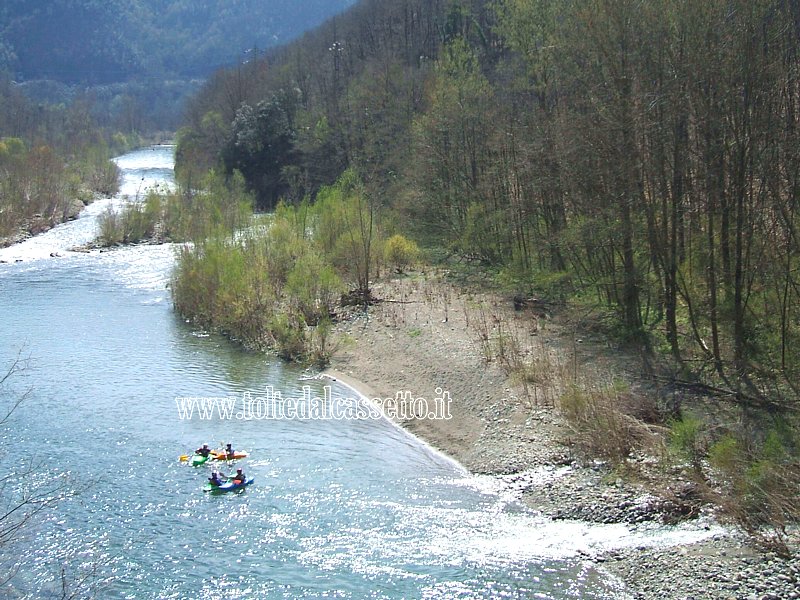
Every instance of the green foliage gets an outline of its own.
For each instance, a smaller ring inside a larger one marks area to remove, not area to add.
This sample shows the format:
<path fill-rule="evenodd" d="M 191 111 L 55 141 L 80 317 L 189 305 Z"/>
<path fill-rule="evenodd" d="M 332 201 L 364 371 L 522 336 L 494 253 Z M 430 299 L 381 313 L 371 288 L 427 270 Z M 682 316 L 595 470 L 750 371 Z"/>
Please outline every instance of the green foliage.
<path fill-rule="evenodd" d="M 7 137 L 0 140 L 0 159 L 4 159 L 23 158 L 27 151 L 25 141 L 17 137 Z"/>
<path fill-rule="evenodd" d="M 201 116 L 199 127 L 192 128 L 184 126 L 177 131 L 175 138 L 175 175 L 178 182 L 187 189 L 194 187 L 204 176 L 207 172 L 214 169 L 219 162 L 218 157 L 213 154 L 213 150 L 221 146 L 224 140 L 230 137 L 230 125 L 224 122 L 221 114 L 217 111 L 210 111 Z"/>
<path fill-rule="evenodd" d="M 174 305 L 180 313 L 204 326 L 215 328 L 251 347 L 270 347 L 287 360 L 307 361 L 321 364 L 330 357 L 330 319 L 341 293 L 345 288 L 333 260 L 342 256 L 342 238 L 350 240 L 350 212 L 356 204 L 349 195 L 358 184 L 357 178 L 349 174 L 336 187 L 325 192 L 328 200 L 316 206 L 280 204 L 274 213 L 259 224 L 242 229 L 242 223 L 234 219 L 217 218 L 214 224 L 196 228 L 205 233 L 180 250 L 172 284 Z M 222 214 L 225 206 L 236 205 L 236 186 L 220 189 L 213 184 L 205 197 L 206 203 L 216 198 L 217 211 L 209 210 L 208 204 L 203 205 L 202 215 Z"/>
<path fill-rule="evenodd" d="M 800 507 L 797 502 L 796 490 L 800 482 L 800 471 L 798 467 L 797 442 L 797 433 L 782 423 L 767 432 L 761 444 L 753 444 L 751 440 L 745 440 L 728 433 L 710 447 L 709 462 L 723 480 L 724 488 L 723 506 L 736 523 L 759 541 L 777 551 L 787 553 L 787 527 L 800 523 Z"/>
<path fill-rule="evenodd" d="M 418 260 L 420 255 L 419 248 L 416 243 L 400 234 L 396 234 L 386 240 L 384 244 L 384 259 L 387 264 L 395 269 L 397 273 L 401 274 Z"/>
<path fill-rule="evenodd" d="M 110 206 L 100 217 L 98 223 L 99 232 L 98 241 L 101 245 L 108 246 L 112 246 L 122 242 L 123 236 L 121 221 L 120 217 Z"/>
<path fill-rule="evenodd" d="M 497 256 L 495 240 L 490 240 L 500 217 L 483 205 L 482 198 L 483 185 L 487 185 L 489 151 L 488 142 L 493 138 L 489 115 L 493 91 L 481 70 L 477 55 L 462 38 L 456 38 L 443 49 L 443 55 L 437 63 L 429 94 L 429 108 L 416 118 L 413 126 L 412 147 L 419 168 L 415 176 L 415 184 L 420 193 L 414 196 L 409 206 L 421 234 L 429 238 L 437 237 L 440 244 L 458 246 L 465 253 L 486 253 L 491 263 Z M 485 217 L 494 222 L 486 224 L 481 222 Z"/>
<path fill-rule="evenodd" d="M 255 192 L 258 208 L 267 209 L 274 208 L 278 201 L 290 189 L 284 175 L 284 168 L 292 163 L 294 134 L 290 126 L 286 109 L 276 97 L 271 100 L 259 102 L 254 108 L 245 103 L 239 108 L 233 121 L 230 141 L 223 150 L 222 156 L 225 167 L 228 172 L 236 170 L 242 173 L 250 188 Z"/>
<path fill-rule="evenodd" d="M 704 424 L 702 420 L 692 415 L 684 414 L 680 419 L 674 420 L 670 423 L 669 443 L 671 451 L 682 460 L 689 462 L 698 473 L 701 469 L 701 461 L 704 455 L 703 438 L 703 434 Z"/>
<path fill-rule="evenodd" d="M 307 351 L 307 347 L 306 324 L 299 315 L 288 315 L 284 313 L 277 313 L 273 317 L 270 323 L 270 331 L 276 351 L 282 358 L 292 361 L 302 361 L 306 359 Z"/>
<path fill-rule="evenodd" d="M 152 191 L 143 202 L 136 201 L 128 203 L 118 214 L 111 206 L 102 214 L 99 220 L 100 233 L 97 240 L 104 246 L 111 246 L 119 244 L 130 244 L 150 240 L 154 237 L 158 225 L 162 219 L 162 203 L 159 195 Z"/>
<path fill-rule="evenodd" d="M 380 235 L 374 209 L 366 194 L 361 181 L 353 170 L 347 170 L 333 186 L 327 186 L 320 189 L 313 207 L 313 236 L 322 253 L 330 258 L 333 265 L 348 283 L 352 285 L 362 294 L 368 293 L 372 273 L 376 270 L 378 254 L 373 247 Z"/>
<path fill-rule="evenodd" d="M 488 209 L 484 204 L 476 202 L 468 205 L 464 229 L 458 246 L 474 254 L 486 265 L 500 265 L 508 258 L 510 244 L 504 232 L 505 219 L 502 214 Z"/>
<path fill-rule="evenodd" d="M 250 347 L 261 347 L 266 343 L 267 327 L 275 300 L 268 287 L 263 284 L 263 276 L 259 277 L 263 265 L 258 255 L 248 252 L 242 244 L 229 237 L 217 236 L 191 246 L 185 246 L 180 250 L 172 284 L 173 300 L 178 311 L 203 326 L 215 328 Z"/>
<path fill-rule="evenodd" d="M 118 169 L 110 160 L 111 154 L 107 133 L 95 123 L 85 103 L 77 101 L 69 107 L 34 103 L 21 93 L 17 86 L 0 77 L 0 156 L 0 237 L 22 229 L 34 234 L 73 217 L 81 202 L 86 205 L 97 195 L 110 196 L 118 190 Z"/>
<path fill-rule="evenodd" d="M 64 157 L 53 147 L 46 145 L 36 145 L 29 148 L 23 141 L 17 138 L 3 138 L 3 145 L 5 149 L 0 158 L 0 235 L 12 233 L 17 227 L 24 226 L 35 233 L 70 218 L 70 207 L 77 194 L 75 183 L 79 178 L 72 170 L 72 165 L 65 162 Z"/>
<path fill-rule="evenodd" d="M 331 319 L 326 317 L 320 320 L 316 326 L 312 328 L 311 335 L 311 351 L 309 361 L 321 368 L 326 366 L 330 361 L 333 350 L 330 343 L 330 340 L 333 329 L 333 325 Z"/>
<path fill-rule="evenodd" d="M 164 228 L 164 237 L 176 241 L 190 240 L 196 242 L 201 242 L 219 232 L 228 232 L 244 227 L 250 222 L 253 203 L 252 195 L 248 192 L 242 176 L 238 172 L 227 178 L 213 170 L 206 173 L 196 188 L 180 188 L 177 192 L 166 195 L 162 202 L 162 216 Z"/>
<path fill-rule="evenodd" d="M 334 309 L 339 296 L 343 290 L 342 282 L 331 265 L 326 263 L 314 248 L 309 248 L 297 259 L 287 277 L 285 289 L 295 308 L 303 317 L 306 323 L 314 325 L 325 319 L 329 319 Z"/>
<path fill-rule="evenodd" d="M 761 454 L 762 460 L 774 463 L 779 463 L 787 461 L 790 457 L 790 453 L 783 440 L 781 435 L 777 430 L 773 429 L 768 433 L 761 450 Z"/>
<path fill-rule="evenodd" d="M 708 456 L 710 464 L 715 468 L 724 473 L 729 474 L 734 473 L 744 461 L 743 450 L 738 440 L 730 434 L 726 434 L 709 448 Z"/>
<path fill-rule="evenodd" d="M 789 4 L 729 2 L 560 2 L 556 0 L 497 0 L 484 7 L 462 2 L 412 2 L 376 4 L 366 13 L 354 10 L 265 60 L 235 66 L 215 74 L 188 109 L 186 133 L 179 144 L 181 172 L 213 166 L 239 167 L 265 207 L 281 198 L 294 203 L 318 193 L 317 208 L 306 215 L 322 252 L 347 283 L 365 291 L 384 257 L 374 231 L 376 208 L 407 223 L 416 240 L 459 263 L 481 263 L 517 292 L 576 303 L 601 319 L 605 331 L 644 350 L 664 352 L 676 372 L 731 390 L 739 397 L 775 396 L 778 402 L 797 403 L 800 361 L 793 349 L 800 340 L 800 293 L 796 284 L 800 211 L 791 174 L 797 172 L 798 114 L 786 102 L 796 74 L 779 65 L 793 64 L 800 48 L 792 30 L 795 17 Z M 361 175 L 360 185 L 347 190 L 334 180 L 349 168 Z M 374 22 L 402 24 L 374 34 Z M 274 275 L 284 282 L 288 269 Z"/>
<path fill-rule="evenodd" d="M 106 246 L 133 243 L 149 240 L 160 242 L 167 241 L 193 241 L 198 244 L 220 233 L 230 232 L 243 227 L 250 221 L 252 198 L 246 190 L 240 173 L 226 179 L 211 170 L 203 179 L 202 188 L 193 190 L 180 190 L 163 194 L 151 190 L 144 201 L 129 202 L 121 211 L 117 212 L 110 208 L 101 216 L 99 242 Z"/>

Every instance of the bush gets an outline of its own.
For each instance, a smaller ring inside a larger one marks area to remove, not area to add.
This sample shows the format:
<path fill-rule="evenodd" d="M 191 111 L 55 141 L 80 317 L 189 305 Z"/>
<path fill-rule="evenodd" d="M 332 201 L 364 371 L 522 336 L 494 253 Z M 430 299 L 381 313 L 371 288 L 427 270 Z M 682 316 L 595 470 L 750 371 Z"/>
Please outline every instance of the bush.
<path fill-rule="evenodd" d="M 691 464 L 695 471 L 699 473 L 702 468 L 702 459 L 704 454 L 702 442 L 703 422 L 699 419 L 690 415 L 685 415 L 680 419 L 674 420 L 670 423 L 669 446 L 674 455 Z"/>
<path fill-rule="evenodd" d="M 800 505 L 797 498 L 797 490 L 800 486 L 800 468 L 793 448 L 795 444 L 792 438 L 786 439 L 785 433 L 773 428 L 760 446 L 751 446 L 730 434 L 725 435 L 709 449 L 709 462 L 722 479 L 722 506 L 734 522 L 763 545 L 782 554 L 789 554 L 787 541 L 790 527 L 800 523 Z"/>
<path fill-rule="evenodd" d="M 98 223 L 99 229 L 99 234 L 98 239 L 99 243 L 105 246 L 112 246 L 122 242 L 123 236 L 121 221 L 120 216 L 109 206 L 104 213 L 100 216 Z"/>
<path fill-rule="evenodd" d="M 330 337 L 333 328 L 330 318 L 324 318 L 312 329 L 311 342 L 311 353 L 309 357 L 309 361 L 321 368 L 328 364 L 333 350 L 330 345 Z"/>
<path fill-rule="evenodd" d="M 387 240 L 384 245 L 384 258 L 386 263 L 390 266 L 394 268 L 397 273 L 401 274 L 410 266 L 414 264 L 419 258 L 419 249 L 416 243 L 399 234 L 395 234 Z"/>
<path fill-rule="evenodd" d="M 183 247 L 179 254 L 173 279 L 173 302 L 181 314 L 204 326 L 214 328 L 250 347 L 260 348 L 267 345 L 287 360 L 325 362 L 329 354 L 328 340 L 330 325 L 323 325 L 333 310 L 335 301 L 343 286 L 332 267 L 321 255 L 310 238 L 304 238 L 292 220 L 291 209 L 283 208 L 270 219 L 265 227 L 227 233 L 219 232 L 208 238 Z M 309 325 L 321 324 L 310 334 Z"/>
<path fill-rule="evenodd" d="M 590 454 L 601 456 L 615 463 L 622 463 L 634 450 L 655 448 L 657 442 L 655 436 L 644 422 L 619 409 L 626 404 L 621 397 L 624 392 L 614 385 L 595 388 L 587 388 L 573 384 L 565 390 L 560 399 L 561 411 L 576 434 L 578 441 Z"/>
<path fill-rule="evenodd" d="M 344 289 L 343 284 L 331 265 L 325 263 L 316 251 L 310 249 L 298 258 L 287 277 L 285 290 L 292 304 L 303 317 L 308 324 L 315 325 L 323 319 L 329 318 L 333 311 L 336 300 Z"/>
<path fill-rule="evenodd" d="M 727 433 L 725 436 L 711 446 L 709 449 L 708 455 L 711 466 L 723 473 L 729 475 L 735 472 L 744 461 L 742 448 L 737 439 Z"/>
<path fill-rule="evenodd" d="M 270 322 L 269 328 L 274 342 L 275 349 L 281 357 L 291 361 L 303 361 L 307 359 L 306 330 L 306 324 L 298 315 L 289 315 L 281 313 L 274 315 Z"/>
<path fill-rule="evenodd" d="M 118 213 L 109 207 L 99 219 L 100 232 L 98 238 L 100 245 L 111 246 L 121 243 L 135 243 L 154 238 L 157 227 L 162 217 L 161 201 L 158 195 L 151 193 L 144 202 L 131 202 Z"/>
<path fill-rule="evenodd" d="M 320 189 L 313 210 L 312 222 L 310 226 L 313 239 L 323 256 L 327 257 L 343 278 L 357 289 L 363 297 L 367 297 L 372 276 L 377 269 L 377 253 L 380 235 L 374 209 L 360 181 L 354 171 L 346 170 L 333 186 L 327 186 Z"/>

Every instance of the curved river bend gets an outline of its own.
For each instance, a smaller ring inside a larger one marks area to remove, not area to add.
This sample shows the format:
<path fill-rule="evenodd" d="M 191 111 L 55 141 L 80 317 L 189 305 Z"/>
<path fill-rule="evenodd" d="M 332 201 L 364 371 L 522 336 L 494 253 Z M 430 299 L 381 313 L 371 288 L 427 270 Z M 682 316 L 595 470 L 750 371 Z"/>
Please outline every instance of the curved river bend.
<path fill-rule="evenodd" d="M 29 369 L 2 389 L 4 403 L 30 387 L 31 394 L 0 432 L 6 451 L 1 460 L 7 473 L 23 473 L 33 461 L 35 473 L 1 492 L 5 496 L 63 476 L 77 495 L 37 517 L 23 540 L 3 550 L 3 567 L 19 569 L 13 583 L 2 591 L 7 597 L 38 598 L 60 590 L 61 569 L 73 585 L 84 577 L 100 598 L 598 598 L 627 597 L 606 577 L 579 557 L 585 550 L 670 542 L 674 533 L 548 521 L 521 508 L 500 480 L 470 476 L 457 465 L 385 421 L 179 419 L 175 397 L 259 395 L 270 385 L 287 397 L 300 397 L 303 384 L 321 395 L 323 383 L 274 358 L 247 353 L 180 320 L 173 312 L 167 287 L 174 254 L 170 246 L 142 246 L 82 254 L 67 250 L 95 237 L 97 215 L 143 193 L 147 186 L 172 182 L 172 147 L 162 146 L 135 151 L 116 159 L 125 176 L 120 197 L 95 202 L 76 220 L 0 253 L 0 315 L 0 365 L 7 366 L 21 349 L 33 358 Z M 214 496 L 201 492 L 209 468 L 191 468 L 176 458 L 201 443 L 229 441 L 252 454 L 242 465 L 256 483 L 242 493 Z M 333 393 L 342 398 L 351 392 L 334 384 Z"/>

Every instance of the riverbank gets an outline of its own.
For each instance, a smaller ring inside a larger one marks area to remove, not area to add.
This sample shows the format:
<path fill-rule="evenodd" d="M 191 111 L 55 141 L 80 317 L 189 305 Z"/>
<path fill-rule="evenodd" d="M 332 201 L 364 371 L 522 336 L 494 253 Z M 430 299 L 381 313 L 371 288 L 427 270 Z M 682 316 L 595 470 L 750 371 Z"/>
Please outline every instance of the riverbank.
<path fill-rule="evenodd" d="M 65 203 L 63 210 L 58 212 L 58 219 L 55 215 L 50 218 L 46 218 L 41 215 L 35 215 L 19 224 L 14 232 L 5 236 L 0 237 L 0 248 L 5 248 L 22 242 L 35 236 L 43 233 L 62 223 L 68 222 L 77 218 L 82 210 L 88 205 L 79 199 L 75 198 Z"/>
<path fill-rule="evenodd" d="M 692 482 L 677 471 L 665 471 L 646 455 L 633 459 L 635 475 L 614 472 L 606 463 L 584 458 L 573 443 L 574 433 L 557 408 L 559 397 L 572 376 L 623 379 L 635 389 L 640 362 L 608 346 L 602 338 L 589 335 L 539 303 L 517 311 L 509 298 L 454 287 L 438 274 L 420 274 L 375 284 L 373 293 L 383 300 L 366 313 L 352 312 L 336 326 L 336 348 L 329 373 L 371 398 L 393 398 L 399 392 L 431 400 L 445 391 L 450 394 L 450 419 L 395 419 L 400 425 L 475 473 L 492 475 L 517 492 L 524 503 L 552 519 L 578 519 L 598 523 L 663 524 L 703 515 L 702 527 L 716 527 Z M 695 544 L 667 549 L 635 549 L 590 558 L 621 579 L 635 598 L 796 598 L 800 562 L 761 554 L 739 535 L 729 531 Z M 535 368 L 523 382 L 509 376 L 495 346 L 498 337 Z"/>

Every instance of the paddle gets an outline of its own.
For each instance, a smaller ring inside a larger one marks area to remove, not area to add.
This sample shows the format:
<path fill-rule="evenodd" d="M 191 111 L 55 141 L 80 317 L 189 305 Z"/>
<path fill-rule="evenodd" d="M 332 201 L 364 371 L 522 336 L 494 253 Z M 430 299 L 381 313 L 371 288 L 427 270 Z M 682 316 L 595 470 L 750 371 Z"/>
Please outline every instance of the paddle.
<path fill-rule="evenodd" d="M 179 457 L 179 461 L 182 462 L 188 461 L 192 458 L 197 455 L 196 452 L 195 454 L 189 455 L 180 455 Z"/>

